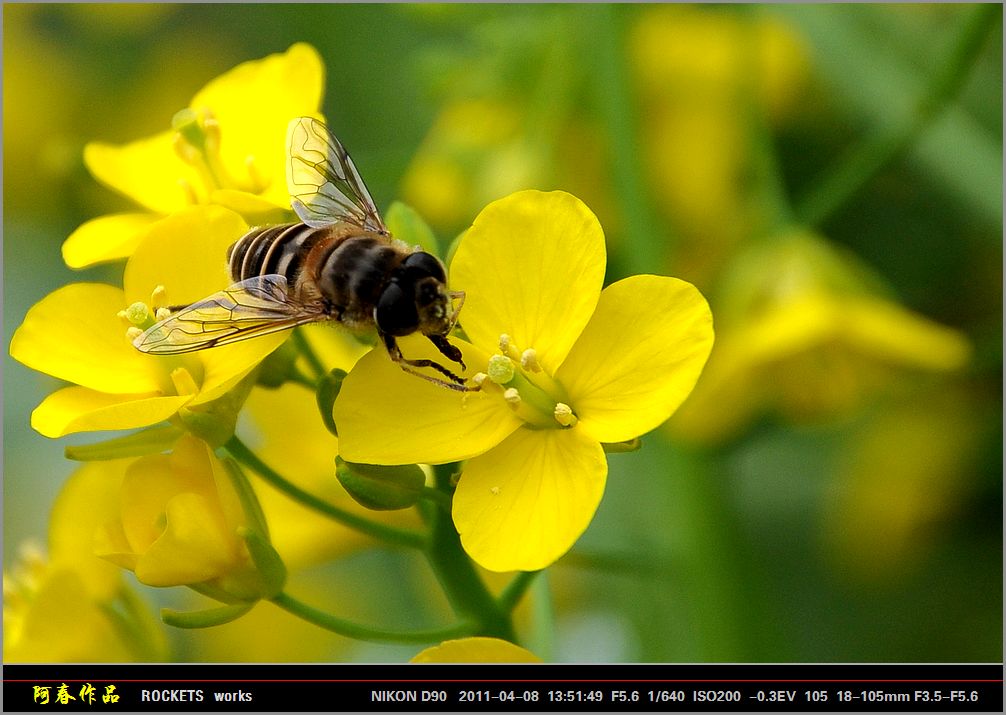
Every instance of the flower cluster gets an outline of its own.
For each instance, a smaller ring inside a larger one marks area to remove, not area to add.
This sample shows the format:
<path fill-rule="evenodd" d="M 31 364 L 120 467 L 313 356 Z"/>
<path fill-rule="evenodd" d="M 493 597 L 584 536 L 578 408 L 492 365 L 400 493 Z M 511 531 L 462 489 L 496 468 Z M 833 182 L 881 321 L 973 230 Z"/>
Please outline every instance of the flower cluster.
<path fill-rule="evenodd" d="M 94 431 L 140 430 L 67 453 L 86 461 L 84 499 L 102 505 L 77 543 L 117 578 L 119 566 L 150 587 L 185 585 L 226 605 L 207 611 L 164 614 L 166 622 L 187 627 L 219 625 L 242 616 L 265 598 L 298 616 L 347 635 L 367 631 L 306 607 L 284 592 L 288 567 L 332 557 L 349 543 L 348 530 L 419 548 L 455 550 L 455 556 L 430 555 L 448 592 L 479 579 L 470 560 L 490 571 L 537 571 L 564 555 L 590 523 L 603 495 L 607 472 L 606 449 L 622 447 L 666 421 L 693 389 L 713 344 L 712 317 L 703 296 L 687 282 L 655 275 L 636 275 L 602 288 L 606 269 L 605 238 L 598 220 L 580 200 L 565 192 L 520 191 L 487 205 L 455 247 L 448 282 L 467 294 L 459 330 L 451 339 L 464 355 L 469 392 L 450 391 L 400 370 L 381 347 L 369 351 L 326 327 L 303 331 L 294 348 L 283 332 L 207 350 L 168 356 L 140 353 L 131 341 L 176 306 L 190 304 L 227 287 L 226 250 L 256 222 L 290 220 L 282 155 L 286 124 L 297 115 L 318 116 L 322 74 L 317 52 L 298 44 L 285 53 L 245 64 L 208 84 L 174 119 L 171 131 L 123 146 L 88 144 L 84 160 L 97 179 L 135 199 L 148 212 L 101 217 L 83 225 L 64 243 L 64 257 L 72 268 L 125 258 L 122 286 L 79 282 L 58 289 L 31 308 L 10 342 L 10 355 L 33 369 L 72 383 L 47 396 L 31 415 L 32 427 L 49 438 Z M 529 581 L 518 575 L 502 606 L 484 590 L 473 592 L 462 615 L 481 622 L 474 635 L 508 634 L 509 611 Z M 450 640 L 417 659 L 535 659 L 528 652 L 497 638 Z M 387 216 L 395 237 L 436 250 L 432 232 L 412 209 L 398 204 Z M 68 583 L 58 562 L 48 579 L 95 608 L 109 599 L 106 591 Z M 414 465 L 455 464 L 456 482 L 424 486 L 425 473 Z M 421 335 L 400 340 L 409 358 L 438 358 Z M 41 609 L 11 619 L 17 632 L 28 632 Z M 404 511 L 420 501 L 427 527 Z M 239 462 L 269 482 L 251 486 Z M 269 464 L 288 464 L 297 476 L 288 480 Z M 445 634 L 473 634 L 468 623 L 445 628 Z M 266 111 L 244 112 L 252 96 Z M 105 625 L 89 612 L 97 631 Z M 248 445 L 235 434 L 253 434 Z"/>

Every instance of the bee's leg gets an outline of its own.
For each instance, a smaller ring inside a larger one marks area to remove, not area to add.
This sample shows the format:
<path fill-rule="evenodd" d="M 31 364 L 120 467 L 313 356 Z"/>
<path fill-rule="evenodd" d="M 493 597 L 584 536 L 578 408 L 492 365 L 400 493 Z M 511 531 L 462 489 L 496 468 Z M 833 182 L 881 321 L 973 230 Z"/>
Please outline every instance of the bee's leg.
<path fill-rule="evenodd" d="M 462 358 L 462 354 L 459 348 L 449 342 L 446 336 L 432 334 L 426 336 L 437 348 L 445 357 L 461 365 L 462 369 L 466 369 L 466 366 Z"/>
<path fill-rule="evenodd" d="M 450 328 L 453 329 L 458 319 L 459 314 L 464 304 L 466 295 L 465 291 L 450 291 L 449 295 L 452 305 L 454 300 L 458 300 L 459 301 L 458 305 L 454 308 L 450 318 Z"/>
<path fill-rule="evenodd" d="M 434 383 L 453 390 L 465 392 L 478 391 L 479 387 L 469 387 L 464 384 L 465 380 L 438 363 L 434 361 L 426 359 L 409 360 L 404 357 L 393 335 L 380 334 L 391 360 L 396 363 L 405 371 Z M 429 367 L 436 370 L 453 382 L 448 382 L 419 372 L 413 367 Z"/>

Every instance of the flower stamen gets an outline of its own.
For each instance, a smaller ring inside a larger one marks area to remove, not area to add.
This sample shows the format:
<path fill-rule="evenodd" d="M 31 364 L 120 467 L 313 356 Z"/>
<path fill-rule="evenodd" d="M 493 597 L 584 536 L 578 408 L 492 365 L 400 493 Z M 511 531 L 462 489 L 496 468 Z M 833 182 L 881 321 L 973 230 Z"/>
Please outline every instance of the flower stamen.
<path fill-rule="evenodd" d="M 561 402 L 556 404 L 553 414 L 554 417 L 557 422 L 564 427 L 572 427 L 576 425 L 578 421 L 578 417 L 575 415 L 570 407 L 564 403 Z"/>

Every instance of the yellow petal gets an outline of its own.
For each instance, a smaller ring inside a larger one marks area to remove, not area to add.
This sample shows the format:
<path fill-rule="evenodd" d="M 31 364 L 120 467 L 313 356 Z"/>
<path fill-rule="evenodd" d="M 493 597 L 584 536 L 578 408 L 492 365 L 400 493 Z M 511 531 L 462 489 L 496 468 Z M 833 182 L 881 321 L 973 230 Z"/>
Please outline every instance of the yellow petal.
<path fill-rule="evenodd" d="M 163 534 L 138 558 L 135 572 L 138 580 L 150 586 L 169 586 L 198 583 L 231 571 L 238 557 L 230 547 L 234 542 L 234 535 L 224 531 L 218 507 L 201 494 L 183 493 L 171 498 L 166 505 L 166 524 Z"/>
<path fill-rule="evenodd" d="M 438 645 L 425 649 L 409 661 L 413 663 L 541 663 L 541 659 L 523 648 L 504 640 L 484 637 L 473 637 L 446 641 Z"/>
<path fill-rule="evenodd" d="M 163 397 L 152 393 L 136 395 L 113 395 L 81 387 L 66 387 L 48 396 L 32 413 L 31 424 L 33 428 L 46 437 L 54 438 L 81 431 L 122 430 L 152 425 L 167 419 L 190 400 L 192 396 L 175 396 Z"/>
<path fill-rule="evenodd" d="M 451 288 L 468 292 L 460 320 L 473 343 L 487 349 L 494 349 L 502 332 L 510 335 L 519 350 L 535 348 L 539 363 L 551 373 L 561 364 L 594 310 L 603 281 L 606 257 L 603 231 L 594 214 L 577 198 L 564 192 L 521 191 L 488 205 L 461 240 L 451 265 Z"/>
<path fill-rule="evenodd" d="M 84 268 L 94 264 L 127 258 L 142 238 L 145 229 L 160 217 L 155 214 L 128 213 L 103 216 L 86 222 L 79 227 L 67 238 L 62 247 L 62 253 L 65 263 L 72 268 Z"/>
<path fill-rule="evenodd" d="M 346 461 L 375 464 L 442 463 L 464 459 L 481 453 L 498 444 L 521 424 L 500 398 L 479 392 L 463 393 L 451 390 L 406 373 L 391 361 L 383 348 L 377 348 L 361 358 L 345 380 L 334 408 L 334 417 L 339 433 L 339 452 Z M 409 358 L 430 358 L 445 363 L 446 359 L 434 350 L 424 338 L 413 336 L 400 341 L 404 355 Z M 474 372 L 473 366 L 485 365 L 489 356 L 466 342 L 452 338 L 452 342 L 460 348 L 469 367 L 466 377 Z"/>
<path fill-rule="evenodd" d="M 176 153 L 173 145 L 175 132 L 168 131 L 157 135 L 119 146 L 97 142 L 88 143 L 84 150 L 84 162 L 96 179 L 149 209 L 160 214 L 167 214 L 192 205 L 193 192 L 203 191 L 203 181 L 197 171 L 183 161 Z M 205 202 L 206 196 L 195 193 L 195 199 Z"/>
<path fill-rule="evenodd" d="M 971 346 L 965 337 L 958 331 L 938 324 L 922 316 L 905 309 L 895 303 L 873 299 L 850 300 L 845 312 L 845 328 L 850 342 L 868 354 L 893 364 L 932 370 L 955 370 L 965 365 L 971 355 Z"/>
<path fill-rule="evenodd" d="M 607 465 L 601 446 L 577 428 L 566 430 L 517 430 L 496 448 L 466 463 L 454 497 L 453 518 L 465 551 L 480 565 L 491 571 L 536 570 L 548 566 L 568 551 L 588 526 L 601 500 L 606 479 Z"/>
<path fill-rule="evenodd" d="M 137 301 L 150 302 L 152 290 L 161 285 L 166 289 L 165 301 L 169 305 L 185 305 L 198 301 L 232 284 L 227 269 L 227 248 L 248 231 L 248 226 L 238 214 L 219 206 L 201 206 L 189 208 L 166 217 L 150 226 L 126 265 L 123 280 L 126 302 L 131 303 Z"/>
<path fill-rule="evenodd" d="M 634 438 L 651 430 L 667 420 L 692 390 L 705 364 L 713 343 L 712 317 L 705 299 L 691 284 L 674 278 L 639 274 L 615 283 L 603 291 L 594 316 L 556 374 L 556 378 L 566 388 L 579 421 L 578 427 L 600 442 L 616 442 Z"/>
<path fill-rule="evenodd" d="M 250 181 L 246 160 L 250 156 L 254 157 L 255 171 L 267 187 L 259 193 L 267 200 L 279 206 L 290 206 L 285 180 L 286 132 L 289 121 L 298 116 L 318 116 L 324 83 L 324 68 L 317 50 L 305 43 L 296 43 L 283 54 L 274 54 L 260 60 L 245 62 L 208 83 L 192 100 L 190 107 L 196 110 L 208 109 L 221 125 L 221 156 L 229 172 L 239 181 Z"/>
<path fill-rule="evenodd" d="M 161 383 L 156 362 L 135 350 L 126 338 L 126 327 L 116 314 L 128 306 L 121 290 L 104 284 L 76 283 L 59 288 L 29 310 L 22 325 L 15 331 L 10 348 L 12 357 L 35 370 L 103 392 L 122 394 L 151 392 L 160 389 Z"/>

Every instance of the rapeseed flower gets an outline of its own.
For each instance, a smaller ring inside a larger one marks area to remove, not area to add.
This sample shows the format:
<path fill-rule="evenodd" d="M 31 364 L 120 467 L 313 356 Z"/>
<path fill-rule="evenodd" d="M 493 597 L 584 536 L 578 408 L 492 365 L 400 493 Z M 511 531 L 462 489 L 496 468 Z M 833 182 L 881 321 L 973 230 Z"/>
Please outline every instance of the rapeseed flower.
<path fill-rule="evenodd" d="M 84 223 L 64 242 L 63 255 L 68 266 L 75 268 L 128 257 L 140 242 L 144 229 L 165 215 L 196 205 L 217 204 L 230 208 L 256 224 L 279 220 L 290 207 L 285 179 L 286 137 L 288 121 L 297 116 L 321 117 L 319 110 L 324 84 L 324 69 L 318 52 L 308 44 L 296 43 L 285 52 L 240 65 L 209 82 L 173 120 L 171 130 L 120 146 L 94 141 L 84 148 L 84 162 L 95 178 L 139 204 L 145 211 L 102 216 Z"/>
<path fill-rule="evenodd" d="M 691 284 L 673 278 L 651 275 L 632 276 L 602 289 L 606 261 L 604 235 L 596 217 L 575 196 L 562 192 L 520 191 L 487 206 L 460 240 L 450 270 L 451 285 L 468 292 L 461 319 L 468 340 L 456 340 L 469 367 L 464 374 L 481 390 L 460 395 L 404 373 L 378 350 L 365 355 L 345 380 L 333 412 L 340 434 L 340 453 L 346 461 L 377 464 L 444 463 L 466 460 L 453 499 L 452 515 L 466 552 L 478 563 L 490 571 L 533 570 L 545 567 L 564 554 L 587 527 L 602 497 L 607 473 L 603 444 L 631 440 L 662 424 L 688 395 L 700 374 L 713 342 L 712 318 L 705 300 Z M 420 338 L 402 340 L 403 351 L 410 357 L 436 357 Z"/>
<path fill-rule="evenodd" d="M 763 412 L 776 411 L 794 422 L 814 421 L 847 415 L 893 383 L 898 376 L 914 372 L 947 372 L 961 368 L 970 356 L 970 345 L 964 336 L 905 308 L 886 293 L 879 278 L 852 256 L 838 251 L 816 234 L 796 229 L 738 254 L 721 281 L 717 311 L 720 336 L 701 384 L 670 423 L 676 434 L 698 442 L 715 442 L 732 437 Z"/>
<path fill-rule="evenodd" d="M 185 410 L 198 408 L 223 396 L 287 337 L 283 334 L 180 356 L 165 357 L 142 354 L 132 346 L 129 333 L 153 323 L 157 307 L 183 305 L 203 298 L 229 285 L 224 258 L 228 246 L 248 229 L 241 216 L 217 205 L 182 210 L 149 226 L 125 268 L 123 289 L 100 283 L 76 283 L 59 288 L 30 309 L 11 340 L 10 355 L 31 368 L 72 383 L 48 396 L 32 413 L 32 427 L 45 436 L 53 438 L 80 431 L 128 429 L 156 424 Z"/>
<path fill-rule="evenodd" d="M 245 533 L 252 531 L 267 539 L 256 502 L 250 505 L 236 486 L 233 475 L 206 444 L 195 437 L 183 436 L 171 453 L 151 455 L 135 459 L 124 472 L 118 494 L 118 513 L 98 530 L 95 540 L 96 555 L 134 572 L 139 582 L 152 586 L 194 585 L 212 589 L 211 594 L 225 601 L 252 601 L 267 595 L 274 582 L 258 570 L 246 543 Z"/>

